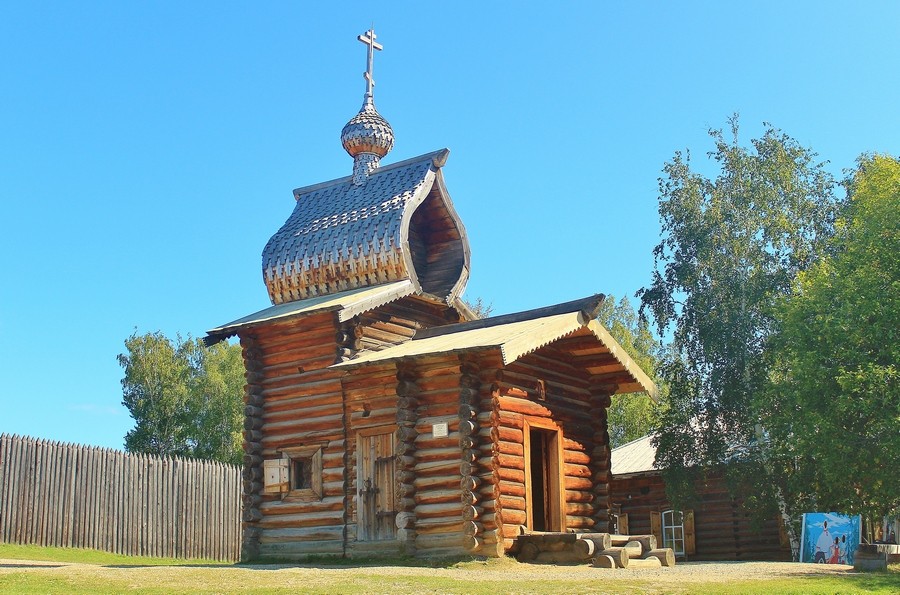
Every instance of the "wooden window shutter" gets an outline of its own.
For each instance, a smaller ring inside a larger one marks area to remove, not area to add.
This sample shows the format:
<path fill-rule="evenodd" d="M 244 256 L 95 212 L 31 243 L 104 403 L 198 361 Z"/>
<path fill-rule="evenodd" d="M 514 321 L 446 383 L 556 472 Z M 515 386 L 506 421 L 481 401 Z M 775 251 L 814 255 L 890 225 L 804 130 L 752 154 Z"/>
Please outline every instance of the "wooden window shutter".
<path fill-rule="evenodd" d="M 264 493 L 280 493 L 289 491 L 288 474 L 288 468 L 289 460 L 285 458 L 279 458 L 277 459 L 268 459 L 263 462 L 264 470 Z"/>
<path fill-rule="evenodd" d="M 694 513 L 691 509 L 683 512 L 684 549 L 686 555 L 691 555 L 696 553 L 696 546 L 694 520 Z"/>
<path fill-rule="evenodd" d="M 616 516 L 618 517 L 617 526 L 618 533 L 622 535 L 630 535 L 628 521 L 628 513 L 621 513 Z"/>
<path fill-rule="evenodd" d="M 662 532 L 661 516 L 660 512 L 655 511 L 651 511 L 650 515 L 650 519 L 651 533 L 656 537 L 659 547 L 663 547 L 664 542 Z"/>

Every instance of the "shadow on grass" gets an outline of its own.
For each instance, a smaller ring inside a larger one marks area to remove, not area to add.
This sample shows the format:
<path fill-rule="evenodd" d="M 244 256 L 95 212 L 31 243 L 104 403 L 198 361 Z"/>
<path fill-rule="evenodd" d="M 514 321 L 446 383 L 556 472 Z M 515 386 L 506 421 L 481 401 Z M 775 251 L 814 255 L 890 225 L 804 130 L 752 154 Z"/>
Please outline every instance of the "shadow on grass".
<path fill-rule="evenodd" d="M 427 558 L 422 558 L 410 556 L 373 557 L 348 557 L 309 555 L 299 560 L 267 557 L 262 559 L 237 564 L 233 566 L 248 569 L 265 570 L 288 567 L 324 569 L 333 568 L 363 568 L 384 566 L 395 567 L 436 568 L 446 569 L 465 564 L 478 563 L 502 564 L 502 560 L 492 560 L 488 563 L 485 557 L 462 556 Z"/>
<path fill-rule="evenodd" d="M 0 568 L 58 568 L 68 565 L 66 564 L 51 564 L 45 563 L 37 564 L 24 562 L 22 563 L 4 563 L 0 564 Z"/>

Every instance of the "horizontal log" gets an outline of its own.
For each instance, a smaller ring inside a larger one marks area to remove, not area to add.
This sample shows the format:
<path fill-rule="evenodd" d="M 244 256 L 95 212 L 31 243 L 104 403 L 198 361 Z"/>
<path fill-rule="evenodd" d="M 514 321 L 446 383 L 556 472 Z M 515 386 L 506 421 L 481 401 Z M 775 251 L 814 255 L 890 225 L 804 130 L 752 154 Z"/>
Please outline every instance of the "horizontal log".
<path fill-rule="evenodd" d="M 530 562 L 535 561 L 537 557 L 541 552 L 541 550 L 538 544 L 529 542 L 530 543 L 525 543 L 520 546 L 516 555 L 517 560 L 521 562 Z"/>
<path fill-rule="evenodd" d="M 526 506 L 525 499 L 521 497 L 518 497 L 502 494 L 499 498 L 500 503 L 505 516 L 508 510 L 519 510 L 526 511 Z M 508 522 L 505 519 L 504 522 Z"/>
<path fill-rule="evenodd" d="M 515 482 L 522 484 L 524 484 L 525 478 L 525 473 L 523 469 L 514 468 L 500 465 L 497 470 L 497 475 L 500 480 Z"/>
<path fill-rule="evenodd" d="M 499 453 L 506 455 L 519 456 L 523 456 L 524 452 L 523 444 L 519 443 L 509 442 L 501 440 L 502 441 L 498 441 L 497 446 Z"/>
<path fill-rule="evenodd" d="M 524 439 L 524 434 L 521 428 L 514 428 L 502 425 L 498 429 L 498 434 L 499 440 L 520 444 L 522 444 Z"/>
<path fill-rule="evenodd" d="M 526 495 L 526 489 L 524 483 L 513 482 L 501 480 L 499 483 L 499 489 L 501 494 L 504 495 L 515 496 L 524 498 Z"/>
<path fill-rule="evenodd" d="M 608 534 L 593 534 L 597 537 L 586 537 L 579 535 L 579 539 L 574 543 L 574 550 L 584 559 L 595 557 L 602 551 L 609 549 L 611 545 Z"/>
<path fill-rule="evenodd" d="M 445 533 L 456 533 L 458 537 L 462 535 L 461 529 L 463 521 L 458 516 L 452 520 L 446 520 L 442 518 L 428 519 L 420 519 L 417 521 L 416 528 L 418 535 Z"/>
<path fill-rule="evenodd" d="M 461 519 L 461 507 L 458 497 L 452 500 L 430 504 L 417 504 L 414 512 L 417 519 L 422 519 L 445 518 L 448 520 L 457 520 Z"/>
<path fill-rule="evenodd" d="M 615 568 L 616 566 L 615 562 L 612 556 L 606 555 L 599 555 L 592 559 L 592 566 L 599 568 Z"/>
<path fill-rule="evenodd" d="M 662 566 L 670 567 L 675 565 L 676 561 L 673 549 L 671 548 L 654 548 L 644 554 L 645 559 L 653 558 L 658 559 Z"/>
<path fill-rule="evenodd" d="M 656 536 L 651 534 L 639 535 L 629 535 L 611 534 L 610 538 L 612 546 L 624 546 L 633 541 L 639 542 L 642 547 L 642 553 L 645 554 L 650 551 L 657 549 L 657 540 Z"/>
<path fill-rule="evenodd" d="M 630 560 L 625 549 L 621 547 L 612 547 L 598 553 L 598 556 L 610 556 L 613 560 L 617 568 L 627 568 L 629 564 Z"/>
<path fill-rule="evenodd" d="M 637 569 L 658 568 L 662 566 L 661 560 L 656 557 L 649 557 L 644 559 L 630 559 L 628 568 L 633 569 Z"/>
<path fill-rule="evenodd" d="M 463 536 L 459 531 L 454 532 L 417 534 L 415 541 L 416 548 L 419 553 L 430 552 L 434 550 L 452 548 L 462 548 L 462 540 Z"/>
<path fill-rule="evenodd" d="M 552 411 L 544 405 L 525 399 L 510 397 L 501 395 L 498 399 L 500 406 L 502 410 L 522 415 L 547 418 L 553 417 Z"/>
<path fill-rule="evenodd" d="M 450 487 L 445 489 L 430 489 L 417 491 L 414 495 L 416 506 L 438 504 L 446 503 L 456 506 L 457 510 L 461 510 L 462 505 L 460 499 L 460 491 L 454 487 Z"/>
<path fill-rule="evenodd" d="M 497 458 L 500 468 L 506 468 L 524 470 L 525 468 L 525 459 L 521 456 L 502 454 L 498 454 Z M 591 484 L 592 483 L 588 482 L 588 488 L 590 488 Z"/>
<path fill-rule="evenodd" d="M 336 540 L 305 542 L 294 541 L 280 542 L 259 542 L 259 555 L 263 558 L 294 559 L 299 560 L 311 555 L 332 555 L 339 556 L 343 555 L 344 545 L 343 539 Z"/>
<path fill-rule="evenodd" d="M 577 553 L 573 551 L 542 551 L 535 557 L 534 562 L 544 564 L 570 564 L 581 563 L 586 560 Z"/>
<path fill-rule="evenodd" d="M 525 511 L 512 508 L 503 508 L 502 513 L 503 524 L 509 524 L 517 526 L 526 524 L 527 515 Z"/>
<path fill-rule="evenodd" d="M 629 558 L 640 558 L 643 553 L 643 549 L 640 542 L 636 541 L 630 541 L 624 546 L 620 546 L 624 548 Z"/>
<path fill-rule="evenodd" d="M 595 507 L 588 503 L 572 502 L 566 502 L 565 507 L 565 514 L 572 516 L 590 516 L 596 511 Z"/>

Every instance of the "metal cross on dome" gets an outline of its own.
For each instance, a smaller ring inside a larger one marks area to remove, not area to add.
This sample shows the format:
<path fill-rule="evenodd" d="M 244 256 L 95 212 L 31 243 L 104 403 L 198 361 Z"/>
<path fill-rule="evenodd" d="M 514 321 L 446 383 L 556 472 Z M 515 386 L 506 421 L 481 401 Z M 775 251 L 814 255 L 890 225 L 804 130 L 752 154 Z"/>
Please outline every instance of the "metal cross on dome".
<path fill-rule="evenodd" d="M 358 36 L 358 40 L 368 46 L 367 59 L 367 69 L 364 74 L 367 84 L 366 97 L 373 98 L 373 88 L 375 84 L 373 73 L 374 50 L 383 50 L 383 46 L 375 41 L 376 37 L 373 27 L 363 34 Z"/>

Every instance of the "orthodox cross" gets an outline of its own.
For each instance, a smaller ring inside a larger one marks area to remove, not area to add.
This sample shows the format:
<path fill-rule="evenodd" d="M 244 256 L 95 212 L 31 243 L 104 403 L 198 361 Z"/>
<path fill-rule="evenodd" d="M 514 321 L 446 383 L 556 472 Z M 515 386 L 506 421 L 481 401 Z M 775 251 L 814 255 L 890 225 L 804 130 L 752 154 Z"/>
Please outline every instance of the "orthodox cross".
<path fill-rule="evenodd" d="M 358 40 L 368 46 L 367 57 L 367 70 L 364 74 L 367 84 L 366 97 L 373 98 L 373 88 L 375 83 L 373 76 L 373 66 L 374 50 L 383 50 L 383 46 L 375 41 L 376 37 L 373 27 L 363 34 L 358 36 Z"/>

